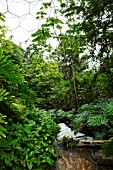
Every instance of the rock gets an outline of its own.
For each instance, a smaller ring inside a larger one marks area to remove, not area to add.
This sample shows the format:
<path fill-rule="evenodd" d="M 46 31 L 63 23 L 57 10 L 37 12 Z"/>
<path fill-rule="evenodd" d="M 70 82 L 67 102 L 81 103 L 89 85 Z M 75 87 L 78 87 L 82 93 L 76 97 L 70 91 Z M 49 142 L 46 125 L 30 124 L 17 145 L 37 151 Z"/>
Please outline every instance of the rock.
<path fill-rule="evenodd" d="M 64 136 L 70 138 L 75 139 L 73 140 L 78 141 L 76 149 L 72 150 L 65 150 L 65 148 L 59 147 L 57 140 L 56 139 L 53 143 L 53 145 L 55 148 L 60 157 L 56 162 L 56 168 L 53 170 L 101 170 L 113 170 L 113 157 L 105 158 L 104 152 L 99 149 L 95 148 L 95 146 L 101 147 L 104 142 L 105 141 L 94 141 L 92 137 L 86 136 L 83 134 L 79 132 L 75 135 L 73 131 L 66 125 L 63 123 L 62 123 L 57 124 L 61 127 L 60 132 L 57 136 L 57 137 L 59 140 L 63 138 Z M 81 148 L 78 148 L 78 145 L 83 146 L 85 146 Z M 91 148 L 88 147 L 91 146 Z M 94 149 L 91 149 L 92 148 Z"/>
<path fill-rule="evenodd" d="M 75 137 L 77 141 L 80 140 L 93 140 L 93 137 L 85 136 L 86 135 L 79 132 L 75 135 Z"/>
<path fill-rule="evenodd" d="M 75 135 L 75 138 L 79 138 L 84 136 L 86 135 L 79 132 Z"/>
<path fill-rule="evenodd" d="M 113 168 L 113 156 L 107 157 L 106 158 L 103 150 L 97 150 L 99 151 L 92 152 L 92 156 L 94 161 L 97 162 L 98 165 L 102 166 L 102 165 L 107 167 L 108 166 Z"/>
<path fill-rule="evenodd" d="M 113 166 L 108 162 L 108 164 L 104 163 L 103 164 L 98 164 L 97 162 L 97 158 L 99 162 L 98 156 L 101 155 L 102 157 L 103 153 L 97 152 L 100 150 L 90 150 L 86 148 L 87 149 L 77 149 L 77 148 L 74 150 L 66 150 L 62 149 L 60 153 L 60 158 L 57 160 L 56 165 L 56 169 L 54 170 L 101 170 L 99 169 L 104 170 L 113 170 Z M 104 158 L 105 157 L 101 158 L 104 159 Z M 102 161 L 100 162 L 102 163 Z"/>
<path fill-rule="evenodd" d="M 59 141 L 55 140 L 54 139 L 53 146 L 57 148 L 58 146 L 58 142 Z"/>
<path fill-rule="evenodd" d="M 93 140 L 93 137 L 86 136 L 86 140 Z"/>
<path fill-rule="evenodd" d="M 83 140 L 88 140 L 92 141 L 93 139 L 93 137 L 85 136 L 77 138 L 76 139 L 77 141 L 80 140 L 78 141 Z"/>
<path fill-rule="evenodd" d="M 78 132 L 75 136 L 76 141 L 85 140 L 93 140 L 93 137 L 87 136 L 85 136 L 85 134 Z"/>
<path fill-rule="evenodd" d="M 82 147 L 86 148 L 90 148 L 95 149 L 93 148 L 97 149 L 101 149 L 102 145 L 107 141 L 105 140 L 79 140 L 76 146 L 79 147 L 84 148 Z"/>
<path fill-rule="evenodd" d="M 85 134 L 78 132 L 75 136 L 74 131 L 71 130 L 71 128 L 69 128 L 66 124 L 62 123 L 57 124 L 59 125 L 61 129 L 60 128 L 60 133 L 58 133 L 57 138 L 59 140 L 60 140 L 64 137 L 71 138 L 76 141 L 83 140 L 93 140 L 93 138 L 88 136 L 85 136 Z"/>

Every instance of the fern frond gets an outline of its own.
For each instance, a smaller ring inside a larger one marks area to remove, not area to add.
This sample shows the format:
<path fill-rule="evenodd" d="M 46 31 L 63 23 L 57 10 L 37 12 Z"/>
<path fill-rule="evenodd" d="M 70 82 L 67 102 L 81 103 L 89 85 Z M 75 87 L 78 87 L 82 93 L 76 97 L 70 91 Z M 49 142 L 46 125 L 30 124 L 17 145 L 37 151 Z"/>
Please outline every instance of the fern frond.
<path fill-rule="evenodd" d="M 13 63 L 13 60 L 9 60 L 11 59 L 7 56 L 3 56 L 2 53 L 2 51 L 0 51 L 0 76 L 4 75 L 6 79 L 10 79 L 8 80 L 15 83 L 20 83 L 20 85 L 23 81 L 24 80 L 20 72 L 19 66 L 18 65 Z"/>
<path fill-rule="evenodd" d="M 6 90 L 2 88 L 0 88 L 0 101 L 6 100 L 7 98 L 8 93 L 9 94 L 10 93 L 6 92 Z"/>

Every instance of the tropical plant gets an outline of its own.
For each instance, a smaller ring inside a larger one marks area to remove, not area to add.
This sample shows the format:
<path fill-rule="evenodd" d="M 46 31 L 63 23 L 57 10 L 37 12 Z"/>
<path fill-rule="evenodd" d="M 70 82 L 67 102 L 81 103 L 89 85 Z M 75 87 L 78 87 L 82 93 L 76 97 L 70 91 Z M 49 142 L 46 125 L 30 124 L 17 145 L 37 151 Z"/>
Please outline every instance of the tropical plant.
<path fill-rule="evenodd" d="M 76 113 L 74 109 L 70 111 L 66 112 L 68 111 L 64 111 L 60 109 L 59 110 L 53 109 L 48 111 L 52 119 L 58 124 L 59 123 L 63 123 L 63 122 L 67 125 L 69 126 L 71 123 L 74 117 L 74 116 Z"/>
<path fill-rule="evenodd" d="M 97 139 L 112 139 L 105 144 L 105 151 L 107 147 L 109 153 L 105 155 L 110 155 L 109 148 L 113 142 L 112 143 L 113 129 L 113 78 L 113 54 L 112 22 L 113 18 L 112 13 L 113 2 L 110 0 L 97 1 L 85 0 L 80 0 L 76 1 L 72 0 L 58 0 L 60 6 L 58 10 L 55 10 L 55 17 L 48 17 L 38 30 L 32 35 L 33 39 L 33 43 L 28 47 L 26 51 L 14 44 L 11 40 L 7 40 L 5 36 L 7 29 L 4 25 L 0 25 L 0 131 L 0 143 L 1 169 L 38 169 L 42 170 L 51 168 L 49 167 L 54 164 L 54 160 L 56 157 L 52 144 L 57 134 L 59 129 L 56 123 L 63 122 L 71 126 L 74 130 L 76 132 L 80 131 Z M 47 13 L 49 8 L 51 8 L 52 1 L 49 3 L 43 3 L 41 8 L 37 13 L 37 19 L 42 19 Z M 65 145 L 73 147 L 73 141 L 65 139 L 64 140 Z M 57 47 L 53 48 L 51 43 L 53 39 L 57 41 Z M 6 17 L 0 12 L 0 21 L 4 22 Z M 67 27 L 64 31 L 65 23 Z M 46 111 L 42 109 L 50 110 Z"/>
<path fill-rule="evenodd" d="M 7 130 L 5 130 L 7 129 L 2 126 L 6 124 L 7 124 L 4 119 L 6 118 L 6 116 L 0 113 L 0 139 L 2 137 L 6 137 L 6 136 L 5 134 Z"/>
<path fill-rule="evenodd" d="M 55 139 L 58 132 L 59 128 L 46 112 L 48 111 L 36 109 L 34 108 L 35 109 L 26 110 L 26 114 L 23 115 L 25 116 L 21 116 L 21 121 L 17 123 L 13 123 L 11 126 L 7 125 L 6 124 L 7 131 L 6 133 L 7 139 L 0 139 L 0 157 L 1 161 L 0 164 L 1 170 L 4 169 L 10 169 L 14 170 L 19 169 L 26 169 L 24 170 L 36 169 L 45 170 L 43 169 L 49 170 L 54 164 L 54 159 L 55 161 L 57 155 L 56 154 L 53 147 L 52 148 L 52 143 Z M 10 119 L 9 117 L 8 122 L 11 121 L 11 117 Z"/>
<path fill-rule="evenodd" d="M 79 132 L 78 131 L 85 133 L 86 135 L 90 135 L 94 137 L 96 139 L 109 139 L 112 135 L 113 128 L 112 121 L 112 99 L 108 99 L 110 100 L 101 100 L 101 101 L 97 103 L 93 103 L 82 105 L 78 110 L 78 114 L 75 115 L 75 117 L 72 122 L 72 127 L 74 128 L 75 132 Z"/>
<path fill-rule="evenodd" d="M 86 41 L 90 50 L 93 60 L 95 56 L 96 57 L 101 61 L 103 61 L 104 58 L 108 58 L 111 50 L 113 47 L 112 38 L 112 32 L 113 34 L 111 27 L 112 29 L 112 10 L 113 2 L 110 0 L 105 1 L 107 0 L 100 1 L 102 0 L 96 1 L 84 0 L 72 1 L 74 0 L 69 0 L 67 4 L 66 1 L 60 1 L 62 9 L 62 13 L 66 16 L 64 17 L 71 18 L 77 20 L 79 30 L 82 30 L 86 39 Z M 97 50 L 99 55 L 96 55 L 95 51 Z M 106 56 L 105 54 L 106 52 Z"/>
<path fill-rule="evenodd" d="M 104 149 L 105 155 L 106 157 L 113 156 L 113 138 L 111 138 L 106 142 L 105 143 L 102 148 Z"/>
<path fill-rule="evenodd" d="M 60 141 L 59 139 L 59 144 L 64 147 L 67 148 L 71 149 L 75 149 L 76 145 L 76 141 L 72 138 L 69 138 L 64 136 Z"/>
<path fill-rule="evenodd" d="M 60 83 L 62 83 L 63 76 L 61 72 L 59 72 L 58 67 L 58 66 L 57 62 L 53 61 L 45 61 L 41 58 L 35 55 L 33 55 L 29 60 L 25 62 L 23 69 L 23 74 L 27 82 L 29 82 L 29 88 L 33 91 L 34 91 L 37 97 L 36 102 L 36 103 L 39 108 L 52 109 L 55 107 L 57 108 L 57 102 L 58 104 L 61 96 L 57 97 L 57 93 L 55 90 L 56 85 L 58 88 L 58 90 L 62 90 L 60 88 Z M 28 68 L 30 70 L 27 72 Z"/>
<path fill-rule="evenodd" d="M 5 18 L 4 14 L 0 12 L 0 23 L 1 21 L 0 30 L 0 46 L 2 42 L 6 35 L 7 29 L 8 28 L 4 25 L 5 19 Z"/>
<path fill-rule="evenodd" d="M 54 166 L 54 160 L 56 156 L 52 143 L 56 137 L 56 135 L 58 132 L 59 128 L 51 118 L 47 112 L 47 111 L 37 109 L 34 107 L 35 101 L 32 96 L 36 96 L 35 94 L 35 90 L 29 89 L 30 83 L 28 84 L 26 76 L 25 79 L 23 75 L 27 73 L 29 76 L 28 69 L 24 71 L 24 51 L 9 40 L 6 40 L 2 34 L 3 41 L 0 41 L 1 44 L 0 49 L 0 113 L 0 147 L 0 169 L 33 169 L 37 168 L 41 170 L 50 169 L 53 164 Z M 15 58 L 21 55 L 18 59 Z M 56 75 L 57 78 L 60 74 L 58 76 Z"/>

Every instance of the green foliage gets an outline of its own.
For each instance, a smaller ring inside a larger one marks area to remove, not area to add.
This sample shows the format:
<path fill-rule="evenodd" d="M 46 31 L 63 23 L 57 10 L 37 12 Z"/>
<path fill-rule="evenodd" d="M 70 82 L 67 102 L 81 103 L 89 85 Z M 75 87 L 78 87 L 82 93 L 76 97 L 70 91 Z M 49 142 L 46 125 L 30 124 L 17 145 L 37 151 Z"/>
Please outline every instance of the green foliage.
<path fill-rule="evenodd" d="M 61 93 L 61 99 L 58 100 L 58 103 L 62 109 L 66 110 L 66 108 L 61 106 L 61 102 L 64 106 L 65 101 L 71 110 L 73 107 L 76 111 L 79 105 L 78 92 L 77 76 L 84 70 L 89 67 L 88 66 L 88 55 L 83 55 L 83 51 L 85 50 L 85 37 L 80 29 L 79 31 L 78 28 L 78 24 L 74 24 L 77 22 L 70 16 L 68 20 L 63 16 L 65 22 L 66 19 L 67 29 L 64 34 L 64 29 L 65 23 L 58 16 L 54 16 L 56 17 L 49 17 L 46 19 L 44 24 L 42 24 L 40 29 L 38 30 L 32 35 L 34 39 L 33 40 L 36 46 L 34 53 L 35 51 L 42 57 L 44 57 L 44 53 L 48 53 L 47 58 L 45 55 L 45 58 L 53 59 L 58 61 L 59 71 L 63 73 L 64 78 L 63 76 L 64 81 L 61 82 L 60 87 L 59 86 L 52 87 L 54 90 L 61 87 L 61 88 L 65 90 L 58 94 L 60 96 Z M 51 7 L 51 1 L 48 5 L 48 3 L 43 3 L 41 8 L 39 9 L 41 10 L 37 12 L 37 19 L 42 18 L 46 15 L 47 10 Z M 54 48 L 53 50 L 51 41 L 56 39 L 59 44 L 58 45 L 55 50 Z M 53 12 L 58 12 L 60 17 L 61 14 L 62 16 L 62 8 L 67 6 L 63 2 L 60 9 Z M 65 84 L 63 84 L 66 80 L 68 82 L 66 87 Z M 53 98 L 57 97 L 56 95 L 52 95 Z M 81 60 L 80 58 L 80 54 L 82 54 Z M 65 96 L 65 92 L 69 94 Z"/>
<path fill-rule="evenodd" d="M 112 119 L 113 115 L 113 100 L 110 100 L 104 108 L 104 113 L 109 116 L 111 116 Z"/>
<path fill-rule="evenodd" d="M 33 55 L 30 59 L 25 62 L 23 69 L 23 74 L 27 82 L 29 82 L 29 86 L 32 91 L 34 91 L 37 96 L 36 103 L 38 107 L 45 109 L 50 109 L 56 107 L 57 109 L 57 102 L 58 104 L 61 97 L 60 95 L 57 99 L 57 91 L 55 91 L 55 87 L 58 87 L 58 90 L 62 90 L 60 88 L 60 83 L 62 83 L 63 77 L 62 73 L 58 71 L 58 66 L 57 62 L 53 61 L 48 62 L 43 60 L 43 59 L 38 57 L 35 55 Z M 29 70 L 29 72 L 26 71 Z"/>
<path fill-rule="evenodd" d="M 6 116 L 0 113 L 0 139 L 2 137 L 6 137 L 5 132 L 6 132 L 6 128 L 3 127 L 4 123 L 5 125 L 6 123 L 4 119 L 6 118 Z M 0 102 L 6 100 L 7 100 L 7 95 L 10 94 L 6 92 L 6 89 L 5 91 L 2 87 L 0 90 Z"/>
<path fill-rule="evenodd" d="M 15 97 L 17 93 L 18 92 L 14 93 L 13 89 L 24 82 L 24 78 L 21 73 L 18 65 L 14 63 L 14 61 L 9 58 L 11 57 L 7 56 L 4 56 L 1 50 L 0 57 L 0 87 L 1 85 L 0 92 L 0 99 L 1 113 L 6 115 L 9 116 L 11 112 L 15 112 L 15 109 L 21 112 L 22 110 L 25 106 L 22 106 L 21 103 L 17 97 Z M 17 87 L 16 90 L 17 92 Z"/>
<path fill-rule="evenodd" d="M 3 56 L 1 50 L 0 53 L 0 76 L 1 82 L 4 75 L 5 77 L 5 78 L 12 82 L 17 83 L 22 83 L 23 79 L 22 74 L 21 76 L 20 71 L 18 65 L 14 64 L 12 60 L 9 60 L 11 59 L 7 56 Z"/>
<path fill-rule="evenodd" d="M 105 154 L 106 157 L 111 156 L 113 156 L 113 138 L 110 138 L 103 146 L 103 147 Z"/>
<path fill-rule="evenodd" d="M 72 109 L 73 108 L 71 103 L 70 100 L 70 96 L 69 81 L 67 80 L 63 80 L 63 79 L 59 82 L 61 83 L 55 84 L 55 86 L 50 89 L 54 92 L 53 93 L 50 97 L 51 97 L 51 102 L 53 106 L 53 108 L 60 109 L 67 111 Z M 67 107 L 68 104 L 68 109 Z"/>
<path fill-rule="evenodd" d="M 58 81 L 60 76 L 62 80 L 62 76 L 59 72 L 55 74 L 54 78 L 56 79 L 56 82 L 50 78 L 53 78 L 52 73 L 57 70 L 57 66 L 55 63 L 52 65 L 45 62 L 43 62 L 40 68 L 40 62 L 38 63 L 34 60 L 30 71 L 27 66 L 26 68 L 24 62 L 28 60 L 24 58 L 25 54 L 23 50 L 19 47 L 9 40 L 5 40 L 5 31 L 2 35 L 2 42 L 0 38 L 0 42 L 0 86 L 0 110 L 2 114 L 0 114 L 0 161 L 1 159 L 0 165 L 0 169 L 38 169 L 42 170 L 47 169 L 49 170 L 54 164 L 54 160 L 56 159 L 56 155 L 52 144 L 58 132 L 59 128 L 51 118 L 48 112 L 43 110 L 36 109 L 34 106 L 36 97 L 37 88 L 36 84 L 38 81 L 38 86 L 41 82 L 40 76 L 43 80 L 44 83 L 43 77 L 45 73 L 45 78 L 48 82 L 47 81 L 46 87 L 52 83 L 53 85 Z M 38 73 L 41 75 L 35 78 L 30 76 L 36 72 L 35 67 Z M 39 91 L 41 92 L 44 88 L 43 84 Z M 0 31 L 3 32 L 3 28 L 0 26 Z M 32 84 L 27 78 L 32 79 Z M 44 72 L 40 71 L 42 66 Z M 48 68 L 49 64 L 50 66 L 50 73 Z M 47 80 L 49 76 L 49 81 Z M 30 107 L 30 110 L 27 108 Z M 42 97 L 40 94 L 40 98 Z M 25 57 L 28 58 L 28 56 Z"/>
<path fill-rule="evenodd" d="M 24 50 L 19 46 L 15 44 L 10 40 L 4 39 L 1 43 L 1 49 L 4 56 L 8 56 L 11 60 L 13 60 L 14 63 L 20 65 L 18 66 L 22 67 L 22 63 L 24 62 L 25 58 L 24 59 L 25 55 L 25 50 Z"/>
<path fill-rule="evenodd" d="M 98 114 L 100 115 L 91 115 L 91 113 L 88 117 L 87 124 L 88 122 L 88 126 L 95 126 L 93 127 L 97 126 L 95 127 L 103 125 L 107 125 L 108 121 L 108 119 L 104 117 L 105 116 Z"/>
<path fill-rule="evenodd" d="M 4 115 L 0 113 L 0 139 L 2 137 L 6 137 L 5 132 L 6 134 L 6 128 L 3 127 L 3 125 L 7 124 L 4 119 L 7 117 L 5 116 Z"/>
<path fill-rule="evenodd" d="M 111 13 L 112 13 L 113 2 L 110 0 L 105 0 L 101 1 L 101 0 L 96 1 L 86 0 L 81 0 L 75 1 L 71 0 L 67 2 L 69 3 L 65 3 L 65 1 L 61 2 L 62 12 L 63 15 L 68 18 L 71 18 L 76 21 L 77 19 L 78 23 L 78 26 L 79 30 L 83 32 L 86 40 L 86 44 L 87 44 L 89 48 L 88 48 L 94 60 L 96 57 L 97 61 L 99 59 L 101 63 L 104 59 L 104 58 L 108 58 L 111 50 L 113 47 L 113 43 L 112 38 L 111 38 L 113 33 L 111 28 L 112 26 L 112 17 Z M 98 51 L 98 55 L 94 52 L 97 50 Z M 105 54 L 106 52 L 106 56 Z"/>
<path fill-rule="evenodd" d="M 80 61 L 80 55 L 78 56 L 77 54 L 85 53 L 85 50 L 88 56 L 86 61 L 85 59 L 86 64 L 89 60 L 89 63 L 93 63 L 90 66 L 92 71 L 94 68 L 94 79 L 91 78 L 92 83 L 88 85 L 88 80 L 87 82 L 83 81 L 82 83 L 78 83 L 76 80 L 77 76 L 75 74 L 73 81 L 73 83 L 75 78 L 76 90 L 76 94 L 78 102 L 78 106 L 82 105 L 80 104 L 88 103 L 100 100 L 102 98 L 108 98 L 113 97 L 112 89 L 113 83 L 112 77 L 113 59 L 112 50 L 113 46 L 112 35 L 113 34 L 112 27 L 112 14 L 111 16 L 113 3 L 111 0 L 98 1 L 84 0 L 72 1 L 74 0 L 64 1 L 66 0 L 63 1 L 58 1 L 60 2 L 60 6 L 61 8 L 59 12 L 62 14 L 65 19 L 68 26 L 68 31 L 67 29 L 66 34 L 68 34 L 68 40 L 70 41 L 66 41 L 66 45 L 64 47 L 64 51 L 63 56 L 68 56 L 68 58 L 65 57 L 66 61 L 68 60 L 69 61 L 73 56 L 73 65 L 77 65 L 73 67 L 75 68 L 74 69 L 78 71 L 80 77 L 83 78 L 83 77 L 79 71 L 77 70 L 77 66 L 79 66 L 80 70 L 82 65 L 82 64 L 79 65 L 77 61 L 77 57 Z M 61 44 L 65 43 L 65 39 L 62 38 Z M 66 63 L 64 66 L 66 73 L 68 72 L 66 69 Z M 85 68 L 83 69 L 87 68 L 87 63 Z M 96 73 L 95 70 L 99 70 Z M 73 93 L 74 95 L 74 90 Z"/>
<path fill-rule="evenodd" d="M 60 123 L 64 122 L 65 124 L 69 125 L 73 119 L 74 116 L 76 112 L 74 110 L 70 111 L 67 112 L 60 109 L 58 110 L 52 109 L 54 110 L 50 110 L 47 112 L 49 112 L 51 117 L 57 124 Z"/>
<path fill-rule="evenodd" d="M 4 22 L 5 22 L 5 15 L 4 17 L 3 13 L 0 12 L 0 20 Z"/>
<path fill-rule="evenodd" d="M 38 30 L 32 35 L 33 39 L 33 43 L 25 51 L 20 47 L 16 45 L 10 40 L 5 39 L 5 35 L 7 31 L 6 27 L 2 24 L 0 27 L 0 113 L 0 145 L 1 169 L 32 169 L 49 170 L 51 165 L 53 165 L 56 155 L 52 146 L 52 143 L 56 137 L 59 129 L 55 123 L 64 122 L 72 127 L 75 132 L 82 132 L 97 139 L 107 139 L 113 136 L 113 100 L 108 98 L 113 98 L 113 59 L 112 50 L 113 46 L 112 15 L 113 2 L 111 0 L 103 1 L 80 0 L 76 1 L 71 0 L 67 1 L 63 0 L 59 0 L 60 8 L 54 12 L 59 14 L 55 17 L 48 17 Z M 42 6 L 38 12 L 37 10 L 37 19 L 42 19 L 47 14 L 48 10 L 51 6 L 52 2 L 43 2 Z M 113 140 L 112 139 L 106 143 L 104 148 L 107 156 L 111 155 L 110 148 L 112 149 Z M 67 147 L 75 148 L 75 142 L 71 139 L 64 138 L 62 142 Z M 58 45 L 54 50 L 50 40 L 57 40 Z M 6 17 L 0 12 L 0 21 L 4 22 Z M 61 14 L 64 19 L 65 23 L 59 17 Z M 67 29 L 64 33 L 64 27 L 67 23 Z M 35 107 L 48 110 L 48 111 L 36 109 Z M 94 64 L 94 68 L 92 65 L 89 66 L 89 62 Z"/>
<path fill-rule="evenodd" d="M 113 103 L 112 99 L 108 99 L 110 100 L 101 100 L 100 102 L 96 103 L 86 104 L 81 106 L 78 110 L 78 114 L 76 114 L 72 122 L 72 127 L 74 128 L 75 132 L 79 132 L 77 131 L 83 132 L 88 135 L 94 136 L 94 138 L 99 139 L 105 139 L 109 137 L 107 136 L 112 136 L 113 124 L 113 120 L 112 122 L 113 117 L 112 114 L 113 110 L 112 105 L 113 107 Z"/>
<path fill-rule="evenodd" d="M 7 95 L 10 93 L 6 92 L 6 90 L 2 88 L 0 88 L 0 102 L 7 99 Z"/>
<path fill-rule="evenodd" d="M 7 139 L 3 139 L 3 137 L 0 141 L 0 152 L 1 162 L 0 164 L 1 170 L 4 169 L 23 169 L 27 170 L 34 169 L 40 169 L 45 170 L 43 169 L 50 170 L 49 169 L 53 164 L 54 166 L 54 160 L 56 159 L 56 155 L 53 146 L 52 148 L 52 143 L 56 137 L 56 136 L 58 132 L 59 128 L 50 117 L 47 113 L 46 111 L 37 109 L 33 108 L 35 109 L 26 110 L 26 112 L 25 116 L 22 116 L 21 121 L 20 123 L 14 123 L 10 126 L 5 126 L 7 127 L 7 131 L 6 136 L 7 134 Z"/>
<path fill-rule="evenodd" d="M 7 33 L 7 28 L 6 27 L 3 23 L 5 22 L 5 17 L 0 11 L 0 22 L 3 24 L 0 24 L 0 46 L 2 42 L 5 37 L 6 31 Z"/>
<path fill-rule="evenodd" d="M 70 149 L 74 149 L 76 146 L 76 142 L 73 138 L 63 137 L 59 142 L 59 144 L 63 145 L 65 147 Z"/>
<path fill-rule="evenodd" d="M 20 112 L 22 113 L 24 107 L 26 106 L 21 105 L 21 103 L 18 98 L 18 85 L 22 84 L 24 81 L 24 79 L 21 73 L 21 70 L 18 64 L 17 64 L 12 56 L 12 54 L 14 51 L 14 43 L 9 40 L 7 40 L 5 39 L 5 35 L 7 30 L 5 26 L 4 25 L 0 25 L 0 113 L 0 137 L 6 137 L 7 129 L 6 125 L 5 127 L 6 122 L 9 123 L 7 120 L 8 120 L 10 116 L 12 117 L 16 117 L 19 113 Z M 0 20 L 3 22 L 5 22 L 5 17 L 1 12 L 0 14 Z M 14 89 L 16 86 L 16 90 L 14 93 Z M 16 48 L 16 45 L 15 46 Z"/>

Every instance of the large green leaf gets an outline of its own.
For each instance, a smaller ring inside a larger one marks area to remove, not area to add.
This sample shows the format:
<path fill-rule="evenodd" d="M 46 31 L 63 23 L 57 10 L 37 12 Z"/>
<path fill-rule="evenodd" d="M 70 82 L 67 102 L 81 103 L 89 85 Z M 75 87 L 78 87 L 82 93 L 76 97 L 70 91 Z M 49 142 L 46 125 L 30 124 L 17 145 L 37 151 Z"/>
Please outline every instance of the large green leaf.
<path fill-rule="evenodd" d="M 11 60 L 10 60 L 9 56 L 6 56 L 2 55 L 2 51 L 0 51 L 0 77 L 4 76 L 2 75 L 6 76 L 4 78 L 9 80 L 9 81 L 17 83 L 21 83 L 23 82 L 23 78 L 20 72 L 19 66 L 17 64 L 13 64 L 15 63 Z"/>

